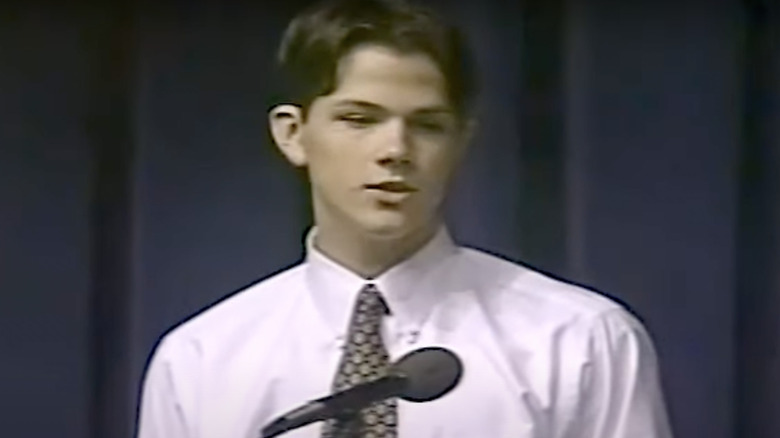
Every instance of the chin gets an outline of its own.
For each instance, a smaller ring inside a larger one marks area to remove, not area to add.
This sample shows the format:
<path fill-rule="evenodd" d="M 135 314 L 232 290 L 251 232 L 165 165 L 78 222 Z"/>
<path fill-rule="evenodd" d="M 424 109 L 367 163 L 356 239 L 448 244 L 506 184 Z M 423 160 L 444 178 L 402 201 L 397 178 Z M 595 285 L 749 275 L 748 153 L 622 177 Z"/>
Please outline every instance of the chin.
<path fill-rule="evenodd" d="M 416 229 L 411 222 L 408 221 L 408 218 L 395 216 L 396 217 L 378 217 L 371 215 L 368 217 L 356 218 L 355 224 L 363 234 L 372 238 L 385 240 L 388 239 L 402 239 L 414 233 Z"/>
<path fill-rule="evenodd" d="M 406 239 L 421 233 L 436 221 L 436 215 L 423 215 L 413 211 L 394 211 L 386 210 L 382 211 L 372 210 L 361 214 L 353 215 L 351 221 L 355 227 L 359 228 L 361 233 L 370 238 L 380 240 L 395 240 Z"/>
<path fill-rule="evenodd" d="M 408 226 L 392 224 L 378 224 L 374 223 L 372 224 L 363 224 L 362 231 L 365 234 L 378 239 L 399 239 L 408 236 L 412 231 Z"/>

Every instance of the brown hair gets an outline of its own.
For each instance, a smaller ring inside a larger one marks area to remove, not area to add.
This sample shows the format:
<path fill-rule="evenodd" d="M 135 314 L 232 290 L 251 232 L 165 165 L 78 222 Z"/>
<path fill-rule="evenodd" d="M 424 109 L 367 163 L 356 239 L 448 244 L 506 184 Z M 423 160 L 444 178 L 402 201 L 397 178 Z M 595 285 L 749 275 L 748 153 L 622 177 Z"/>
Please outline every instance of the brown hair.
<path fill-rule="evenodd" d="M 329 94 L 336 88 L 336 75 L 339 61 L 358 44 L 375 43 L 388 46 L 403 52 L 422 52 L 429 56 L 438 66 L 446 79 L 448 96 L 455 110 L 462 116 L 470 111 L 477 91 L 473 62 L 460 31 L 427 8 L 400 0 L 333 0 L 318 3 L 293 19 L 284 34 L 278 57 L 285 101 L 303 106 L 304 112 L 316 97 Z"/>

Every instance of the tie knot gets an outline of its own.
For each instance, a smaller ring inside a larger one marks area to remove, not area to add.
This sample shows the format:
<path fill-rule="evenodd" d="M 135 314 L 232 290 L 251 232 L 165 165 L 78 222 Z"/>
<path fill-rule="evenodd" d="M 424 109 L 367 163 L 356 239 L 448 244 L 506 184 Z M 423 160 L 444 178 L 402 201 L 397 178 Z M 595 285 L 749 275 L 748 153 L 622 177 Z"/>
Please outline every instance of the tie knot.
<path fill-rule="evenodd" d="M 386 302 L 378 288 L 374 283 L 367 283 L 361 291 L 358 297 L 358 303 L 357 307 L 359 312 L 372 313 L 378 315 L 388 315 L 390 312 Z"/>

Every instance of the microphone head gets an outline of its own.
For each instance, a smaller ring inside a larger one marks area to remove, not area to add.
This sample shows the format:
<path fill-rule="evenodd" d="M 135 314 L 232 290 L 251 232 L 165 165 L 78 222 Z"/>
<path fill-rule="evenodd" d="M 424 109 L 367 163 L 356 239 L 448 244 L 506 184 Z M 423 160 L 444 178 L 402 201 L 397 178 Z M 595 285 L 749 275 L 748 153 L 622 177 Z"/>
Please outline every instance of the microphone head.
<path fill-rule="evenodd" d="M 459 382 L 462 375 L 462 364 L 459 358 L 451 351 L 440 347 L 426 347 L 408 353 L 397 361 L 392 367 L 390 373 L 402 377 L 405 382 L 403 389 L 398 396 L 405 400 L 413 402 L 426 402 L 439 398 L 453 389 Z"/>

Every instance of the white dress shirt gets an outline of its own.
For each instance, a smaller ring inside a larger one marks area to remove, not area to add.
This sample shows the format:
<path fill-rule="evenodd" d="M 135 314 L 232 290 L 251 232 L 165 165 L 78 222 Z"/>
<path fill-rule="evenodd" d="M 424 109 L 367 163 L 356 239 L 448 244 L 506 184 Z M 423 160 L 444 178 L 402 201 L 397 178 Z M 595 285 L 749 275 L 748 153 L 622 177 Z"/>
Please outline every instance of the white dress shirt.
<path fill-rule="evenodd" d="M 455 245 L 444 227 L 422 250 L 374 279 L 392 312 L 383 325 L 383 336 L 392 360 L 423 346 L 442 346 L 459 354 L 465 371 L 458 386 L 444 397 L 427 403 L 398 402 L 398 437 L 421 438 L 667 438 L 672 436 L 659 383 L 656 354 L 650 338 L 640 323 L 622 307 L 601 295 L 548 277 L 530 269 L 477 250 Z M 138 427 L 139 438 L 259 438 L 261 428 L 278 416 L 313 399 L 328 395 L 342 351 L 353 302 L 367 281 L 326 257 L 312 245 L 315 227 L 306 239 L 307 254 L 304 262 L 241 291 L 174 329 L 160 341 L 145 375 Z M 283 435 L 290 438 L 318 438 L 323 423 L 315 423 Z"/>

